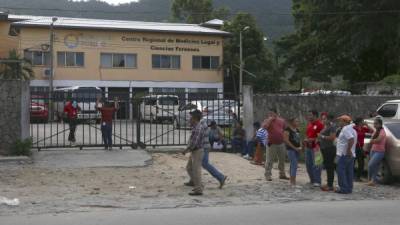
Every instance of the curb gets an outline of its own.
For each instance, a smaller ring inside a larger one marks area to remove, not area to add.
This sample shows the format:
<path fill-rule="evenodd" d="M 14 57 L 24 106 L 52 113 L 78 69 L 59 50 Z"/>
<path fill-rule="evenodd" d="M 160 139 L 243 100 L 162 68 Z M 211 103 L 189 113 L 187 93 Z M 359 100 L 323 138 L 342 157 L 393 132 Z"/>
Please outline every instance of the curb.
<path fill-rule="evenodd" d="M 20 162 L 27 163 L 31 162 L 32 159 L 30 157 L 26 156 L 14 156 L 6 157 L 0 156 L 0 162 Z"/>
<path fill-rule="evenodd" d="M 143 149 L 149 153 L 161 153 L 172 154 L 181 153 L 186 149 L 184 148 L 176 148 L 172 149 Z"/>

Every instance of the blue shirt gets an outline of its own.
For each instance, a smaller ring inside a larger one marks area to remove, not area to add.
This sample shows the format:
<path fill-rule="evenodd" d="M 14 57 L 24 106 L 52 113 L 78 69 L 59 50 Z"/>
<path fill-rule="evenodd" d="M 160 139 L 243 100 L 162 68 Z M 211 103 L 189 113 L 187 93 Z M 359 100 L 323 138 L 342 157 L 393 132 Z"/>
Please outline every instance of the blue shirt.
<path fill-rule="evenodd" d="M 266 129 L 262 128 L 260 128 L 256 133 L 256 139 L 259 141 L 265 146 L 267 145 L 268 133 Z"/>

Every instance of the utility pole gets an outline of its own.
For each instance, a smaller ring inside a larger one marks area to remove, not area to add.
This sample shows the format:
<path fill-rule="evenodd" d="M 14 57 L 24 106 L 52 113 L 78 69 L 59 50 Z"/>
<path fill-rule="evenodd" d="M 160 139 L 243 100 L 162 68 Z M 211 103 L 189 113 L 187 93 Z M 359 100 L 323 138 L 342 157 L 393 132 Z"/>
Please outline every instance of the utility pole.
<path fill-rule="evenodd" d="M 52 121 L 53 117 L 53 107 L 52 102 L 53 94 L 53 90 L 54 70 L 54 24 L 58 19 L 57 17 L 53 17 L 50 26 L 50 43 L 49 47 L 50 61 L 50 65 L 49 84 L 49 103 L 50 103 L 49 107 L 49 111 L 50 121 Z"/>
<path fill-rule="evenodd" d="M 242 33 L 250 28 L 249 26 L 245 26 L 243 30 L 241 30 L 239 34 L 240 44 L 239 42 L 240 48 L 240 65 L 239 82 L 239 93 L 241 96 L 243 89 L 243 71 L 244 67 L 243 54 L 243 35 Z"/>

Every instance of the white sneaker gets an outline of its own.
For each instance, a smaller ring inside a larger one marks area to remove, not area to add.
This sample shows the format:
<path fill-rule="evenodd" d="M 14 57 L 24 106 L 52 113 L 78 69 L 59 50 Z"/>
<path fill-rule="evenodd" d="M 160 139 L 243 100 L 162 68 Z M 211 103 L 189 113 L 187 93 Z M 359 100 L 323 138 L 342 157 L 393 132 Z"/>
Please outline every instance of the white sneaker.
<path fill-rule="evenodd" d="M 320 187 L 322 185 L 318 183 L 314 183 L 313 186 L 316 187 Z"/>
<path fill-rule="evenodd" d="M 243 156 L 243 158 L 249 160 L 250 158 L 251 157 L 247 154 Z"/>

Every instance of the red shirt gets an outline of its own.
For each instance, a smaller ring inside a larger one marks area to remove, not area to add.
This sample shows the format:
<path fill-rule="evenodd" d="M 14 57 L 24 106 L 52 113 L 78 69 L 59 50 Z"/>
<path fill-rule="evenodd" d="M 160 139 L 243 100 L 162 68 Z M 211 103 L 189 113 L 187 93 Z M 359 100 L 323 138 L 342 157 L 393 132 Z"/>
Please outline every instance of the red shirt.
<path fill-rule="evenodd" d="M 104 123 L 112 123 L 113 117 L 114 112 L 116 112 L 116 108 L 112 107 L 101 107 L 103 108 L 99 108 L 99 110 L 101 113 L 101 121 Z"/>
<path fill-rule="evenodd" d="M 77 114 L 78 114 L 79 107 L 75 108 L 76 107 L 73 107 L 71 102 L 70 102 L 66 104 L 64 108 L 64 113 L 66 113 L 68 118 L 70 119 L 74 119 L 77 118 Z"/>
<path fill-rule="evenodd" d="M 323 130 L 324 126 L 320 121 L 321 120 L 316 120 L 313 122 L 309 122 L 307 126 L 306 133 L 307 138 L 311 139 L 315 139 L 317 138 L 319 133 Z M 316 140 L 315 140 L 310 143 L 309 142 L 307 147 L 314 148 L 316 147 Z"/>
<path fill-rule="evenodd" d="M 275 118 L 270 118 L 266 120 L 263 126 L 268 132 L 268 143 L 270 144 L 274 144 L 278 145 L 283 143 L 284 141 L 283 135 L 285 127 L 286 127 L 285 121 L 282 118 L 279 117 Z"/>
<path fill-rule="evenodd" d="M 363 148 L 364 144 L 364 140 L 367 133 L 371 133 L 372 131 L 366 126 L 358 127 L 356 126 L 352 127 L 356 130 L 357 134 L 357 147 L 362 148 Z"/>

